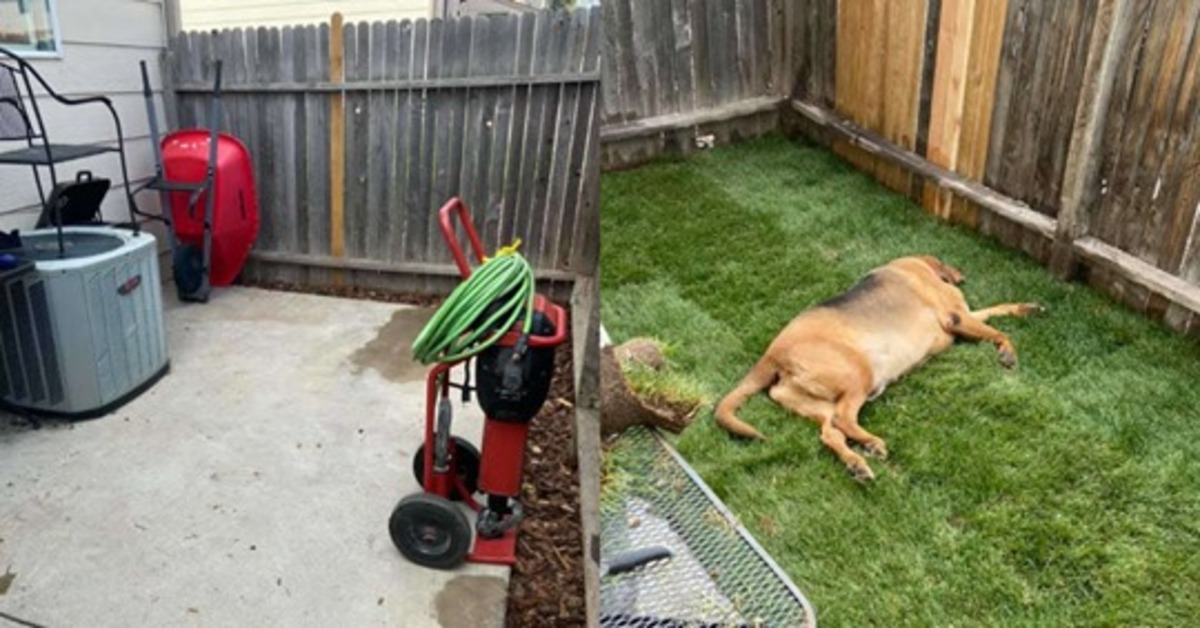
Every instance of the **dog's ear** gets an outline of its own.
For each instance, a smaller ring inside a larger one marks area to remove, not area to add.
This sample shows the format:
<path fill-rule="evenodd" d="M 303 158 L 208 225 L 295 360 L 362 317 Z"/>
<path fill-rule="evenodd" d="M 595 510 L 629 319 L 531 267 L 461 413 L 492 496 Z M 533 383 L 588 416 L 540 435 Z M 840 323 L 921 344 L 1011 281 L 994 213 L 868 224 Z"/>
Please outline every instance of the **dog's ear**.
<path fill-rule="evenodd" d="M 932 256 L 923 256 L 922 258 L 935 272 L 942 281 L 954 285 L 962 284 L 965 280 L 965 275 L 958 269 Z"/>

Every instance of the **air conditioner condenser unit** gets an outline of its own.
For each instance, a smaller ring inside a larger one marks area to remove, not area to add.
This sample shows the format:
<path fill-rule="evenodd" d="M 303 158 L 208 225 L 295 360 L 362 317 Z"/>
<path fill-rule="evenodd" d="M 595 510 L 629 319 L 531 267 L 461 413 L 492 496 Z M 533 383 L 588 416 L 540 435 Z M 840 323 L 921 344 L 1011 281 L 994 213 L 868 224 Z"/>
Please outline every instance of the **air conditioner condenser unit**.
<path fill-rule="evenodd" d="M 43 414 L 83 418 L 106 414 L 145 390 L 167 371 L 169 365 L 163 318 L 161 287 L 155 239 L 149 234 L 108 227 L 63 227 L 61 255 L 56 229 L 39 230 L 21 234 L 22 248 L 18 256 L 34 265 L 0 275 L 0 400 L 8 407 Z"/>

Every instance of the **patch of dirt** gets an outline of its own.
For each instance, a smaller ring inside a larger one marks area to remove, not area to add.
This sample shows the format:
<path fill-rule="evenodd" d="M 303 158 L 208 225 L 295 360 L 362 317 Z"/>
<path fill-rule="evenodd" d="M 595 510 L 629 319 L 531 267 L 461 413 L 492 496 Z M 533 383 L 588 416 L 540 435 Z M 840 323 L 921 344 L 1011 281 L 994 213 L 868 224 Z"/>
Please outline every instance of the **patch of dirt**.
<path fill-rule="evenodd" d="M 555 378 L 546 403 L 531 425 L 523 472 L 524 484 L 521 500 L 526 516 L 520 527 L 517 550 L 517 560 L 510 577 L 506 624 L 510 628 L 533 626 L 585 626 L 582 534 L 579 507 L 579 480 L 573 449 L 574 394 L 570 343 L 558 348 Z"/>

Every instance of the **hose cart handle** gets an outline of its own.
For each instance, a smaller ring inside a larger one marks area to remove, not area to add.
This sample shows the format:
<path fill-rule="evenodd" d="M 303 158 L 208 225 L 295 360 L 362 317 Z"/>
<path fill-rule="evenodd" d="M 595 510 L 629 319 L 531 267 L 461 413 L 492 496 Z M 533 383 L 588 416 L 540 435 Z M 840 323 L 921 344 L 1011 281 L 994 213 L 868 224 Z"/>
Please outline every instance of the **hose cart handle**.
<path fill-rule="evenodd" d="M 440 225 L 444 238 L 451 250 L 458 268 L 464 279 L 469 278 L 471 274 L 471 269 L 458 239 L 451 219 L 456 213 L 466 233 L 478 264 L 483 264 L 485 255 L 483 246 L 477 232 L 474 227 L 466 205 L 459 197 L 453 197 L 439 209 Z"/>
<path fill-rule="evenodd" d="M 563 343 L 567 336 L 568 328 L 567 320 L 564 308 L 539 296 L 537 309 L 542 310 L 553 325 L 555 330 L 552 336 L 529 335 L 528 345 L 533 348 L 548 347 L 553 347 Z"/>

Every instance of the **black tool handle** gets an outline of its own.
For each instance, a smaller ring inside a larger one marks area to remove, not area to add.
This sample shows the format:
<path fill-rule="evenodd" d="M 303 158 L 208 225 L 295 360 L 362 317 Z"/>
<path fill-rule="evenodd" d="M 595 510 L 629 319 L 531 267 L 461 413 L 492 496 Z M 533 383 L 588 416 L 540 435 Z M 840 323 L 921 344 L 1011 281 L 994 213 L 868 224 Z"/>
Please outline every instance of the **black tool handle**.
<path fill-rule="evenodd" d="M 607 562 L 604 575 L 615 575 L 631 571 L 651 562 L 662 559 L 670 558 L 674 555 L 669 549 L 663 546 L 650 546 L 618 554 Z"/>

